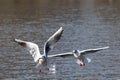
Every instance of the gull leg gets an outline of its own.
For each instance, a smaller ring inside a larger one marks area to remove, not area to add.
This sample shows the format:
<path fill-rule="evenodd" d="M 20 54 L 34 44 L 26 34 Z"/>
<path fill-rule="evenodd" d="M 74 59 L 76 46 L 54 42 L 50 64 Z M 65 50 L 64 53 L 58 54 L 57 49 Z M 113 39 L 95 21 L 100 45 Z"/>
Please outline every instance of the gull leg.
<path fill-rule="evenodd" d="M 49 67 L 46 67 L 46 70 L 49 71 L 50 71 Z"/>
<path fill-rule="evenodd" d="M 82 65 L 80 62 L 80 66 L 85 66 L 84 62 Z"/>
<path fill-rule="evenodd" d="M 39 73 L 42 73 L 42 69 L 39 69 Z"/>

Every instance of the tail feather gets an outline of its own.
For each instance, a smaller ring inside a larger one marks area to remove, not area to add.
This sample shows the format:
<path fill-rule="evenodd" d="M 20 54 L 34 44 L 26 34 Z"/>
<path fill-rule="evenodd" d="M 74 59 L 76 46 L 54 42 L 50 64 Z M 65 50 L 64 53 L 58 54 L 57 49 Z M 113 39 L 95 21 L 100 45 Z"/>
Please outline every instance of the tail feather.
<path fill-rule="evenodd" d="M 77 64 L 83 64 L 83 62 L 81 62 L 78 58 L 76 61 Z"/>

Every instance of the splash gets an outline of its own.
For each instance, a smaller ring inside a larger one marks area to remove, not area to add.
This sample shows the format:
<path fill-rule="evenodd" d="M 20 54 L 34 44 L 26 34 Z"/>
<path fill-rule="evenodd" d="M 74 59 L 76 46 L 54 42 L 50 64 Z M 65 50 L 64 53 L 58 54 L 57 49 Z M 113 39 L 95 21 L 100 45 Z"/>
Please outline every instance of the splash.
<path fill-rule="evenodd" d="M 51 64 L 49 68 L 50 72 L 51 73 L 55 74 L 56 72 L 56 65 L 55 64 Z"/>

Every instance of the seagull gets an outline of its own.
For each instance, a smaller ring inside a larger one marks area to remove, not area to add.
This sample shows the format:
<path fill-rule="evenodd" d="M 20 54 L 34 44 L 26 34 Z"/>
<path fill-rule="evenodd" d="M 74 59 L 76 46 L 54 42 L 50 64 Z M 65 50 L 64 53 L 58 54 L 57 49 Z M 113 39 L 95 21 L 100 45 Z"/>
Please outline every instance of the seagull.
<path fill-rule="evenodd" d="M 85 56 L 88 54 L 93 53 L 94 53 L 101 50 L 107 49 L 110 47 L 108 46 L 104 47 L 91 49 L 87 49 L 79 51 L 81 50 L 73 50 L 72 52 L 68 52 L 54 55 L 49 55 L 49 57 L 61 57 L 70 56 L 74 56 L 76 60 L 77 61 L 75 62 L 81 66 L 85 66 L 86 63 L 90 63 L 91 61 L 91 59 Z"/>
<path fill-rule="evenodd" d="M 63 32 L 63 28 L 61 26 L 58 31 L 57 31 L 45 42 L 44 46 L 44 50 L 43 54 L 41 54 L 39 48 L 37 44 L 27 41 L 25 41 L 18 39 L 14 39 L 14 41 L 18 43 L 18 44 L 22 46 L 29 51 L 33 58 L 35 63 L 37 63 L 36 68 L 38 68 L 40 66 L 46 66 L 46 70 L 49 70 L 48 66 L 47 68 L 48 56 L 48 52 L 52 49 L 53 49 L 54 46 L 56 42 L 58 42 Z M 42 72 L 41 68 L 40 70 L 39 68 L 39 72 Z"/>
<path fill-rule="evenodd" d="M 109 46 L 105 47 L 97 48 L 93 49 L 89 49 L 81 50 L 82 51 L 78 50 L 74 50 L 70 52 L 56 54 L 52 55 L 48 55 L 48 52 L 54 47 L 56 42 L 58 42 L 61 37 L 61 36 L 63 32 L 63 28 L 61 26 L 60 29 L 56 32 L 45 42 L 44 46 L 44 50 L 43 54 L 41 54 L 39 49 L 38 45 L 32 42 L 20 40 L 21 39 L 14 39 L 14 41 L 18 43 L 20 45 L 27 49 L 29 51 L 33 58 L 35 63 L 36 63 L 38 64 L 34 67 L 38 68 L 39 66 L 43 66 L 47 68 L 45 69 L 49 71 L 49 68 L 47 66 L 48 58 L 57 57 L 73 56 L 75 57 L 76 61 L 76 63 L 80 65 L 81 66 L 85 66 L 85 63 L 88 62 L 88 63 L 91 62 L 91 59 L 90 59 L 84 55 L 87 55 L 88 53 L 92 53 L 102 50 L 109 48 Z M 42 72 L 42 70 L 40 67 L 39 72 Z"/>

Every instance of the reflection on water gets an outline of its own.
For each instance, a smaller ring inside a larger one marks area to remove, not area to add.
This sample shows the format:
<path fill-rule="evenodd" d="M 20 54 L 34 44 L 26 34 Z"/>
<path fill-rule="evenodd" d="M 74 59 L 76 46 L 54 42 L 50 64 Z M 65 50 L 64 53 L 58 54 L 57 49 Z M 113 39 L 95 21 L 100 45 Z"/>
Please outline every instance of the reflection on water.
<path fill-rule="evenodd" d="M 51 0 L 14 0 L 0 0 L 0 64 L 0 79 L 11 80 L 15 79 L 16 80 L 34 79 L 47 80 L 82 80 L 113 80 L 120 79 L 120 68 L 119 70 L 120 62 L 120 58 L 119 60 L 120 54 L 120 26 L 119 28 L 120 22 L 120 8 L 119 3 L 120 5 L 120 0 Z M 104 46 L 110 46 L 110 49 L 101 51 L 94 54 L 89 55 L 92 60 L 92 62 L 86 66 L 84 67 L 79 67 L 75 62 L 73 57 L 65 58 L 55 58 L 50 60 L 51 65 L 52 64 L 56 64 L 56 71 L 53 75 L 53 73 L 48 73 L 40 74 L 34 69 L 35 63 L 34 63 L 32 58 L 27 51 L 22 48 L 17 44 L 13 42 L 13 38 L 18 38 L 20 39 L 34 42 L 38 44 L 42 53 L 44 42 L 61 26 L 63 26 L 64 30 L 63 36 L 62 37 L 55 47 L 49 54 L 54 54 L 64 52 L 71 51 L 74 49 L 81 49 L 79 50 L 90 48 L 94 48 Z"/>
<path fill-rule="evenodd" d="M 55 74 L 56 72 L 56 65 L 54 64 L 49 66 L 51 67 L 49 69 L 51 73 Z"/>

